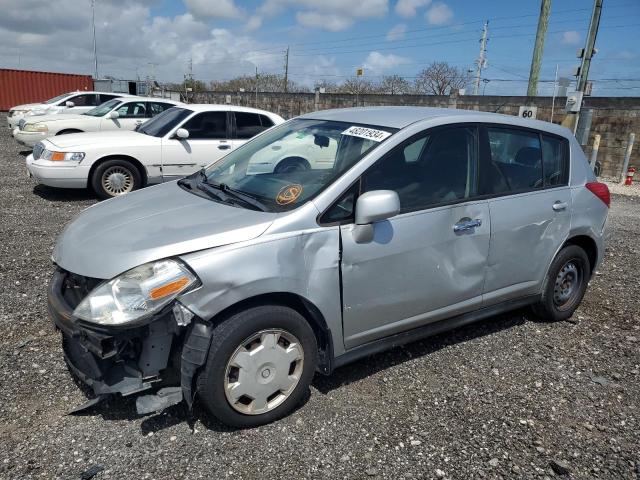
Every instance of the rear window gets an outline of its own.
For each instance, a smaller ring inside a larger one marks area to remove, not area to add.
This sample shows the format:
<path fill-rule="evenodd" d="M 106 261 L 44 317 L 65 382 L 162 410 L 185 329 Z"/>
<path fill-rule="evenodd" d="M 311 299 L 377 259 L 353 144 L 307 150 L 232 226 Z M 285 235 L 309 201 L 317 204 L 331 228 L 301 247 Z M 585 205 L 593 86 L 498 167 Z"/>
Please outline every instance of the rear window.
<path fill-rule="evenodd" d="M 568 183 L 568 143 L 566 139 L 542 134 L 542 153 L 544 177 L 544 186 L 554 186 L 563 185 Z"/>
<path fill-rule="evenodd" d="M 239 139 L 249 139 L 273 125 L 273 122 L 265 116 L 253 113 L 243 112 L 235 112 L 236 126 L 236 137 Z"/>
<path fill-rule="evenodd" d="M 522 130 L 514 130 L 502 128 L 487 128 L 490 151 L 490 181 L 491 193 L 513 192 L 534 189 L 543 187 L 542 152 L 539 134 Z"/>

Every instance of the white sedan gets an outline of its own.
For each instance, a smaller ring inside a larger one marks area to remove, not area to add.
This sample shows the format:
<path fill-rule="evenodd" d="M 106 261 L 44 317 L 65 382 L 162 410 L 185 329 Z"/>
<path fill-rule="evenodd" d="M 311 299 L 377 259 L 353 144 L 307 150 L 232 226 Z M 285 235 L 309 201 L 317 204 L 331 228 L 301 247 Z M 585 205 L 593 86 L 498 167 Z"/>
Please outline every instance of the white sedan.
<path fill-rule="evenodd" d="M 115 93 L 109 93 L 90 91 L 76 91 L 57 96 L 41 103 L 35 103 L 19 105 L 13 107 L 9 110 L 7 118 L 8 125 L 12 130 L 17 127 L 20 120 L 26 117 L 48 115 L 61 113 L 76 114 L 80 114 L 88 111 L 105 102 L 115 98 L 134 95 L 127 95 Z"/>
<path fill-rule="evenodd" d="M 48 115 L 24 118 L 18 123 L 18 127 L 13 130 L 13 136 L 21 144 L 32 147 L 39 141 L 53 136 L 81 132 L 95 132 L 109 130 L 133 130 L 150 118 L 174 106 L 183 104 L 179 102 L 161 98 L 151 97 L 128 96 L 111 100 L 80 115 Z"/>
<path fill-rule="evenodd" d="M 100 198 L 109 198 L 124 194 L 141 187 L 183 177 L 196 171 L 218 160 L 257 134 L 284 121 L 280 116 L 263 110 L 228 105 L 184 105 L 167 110 L 133 131 L 83 133 L 52 137 L 37 143 L 26 161 L 28 172 L 39 183 L 50 186 L 68 188 L 92 188 Z"/>

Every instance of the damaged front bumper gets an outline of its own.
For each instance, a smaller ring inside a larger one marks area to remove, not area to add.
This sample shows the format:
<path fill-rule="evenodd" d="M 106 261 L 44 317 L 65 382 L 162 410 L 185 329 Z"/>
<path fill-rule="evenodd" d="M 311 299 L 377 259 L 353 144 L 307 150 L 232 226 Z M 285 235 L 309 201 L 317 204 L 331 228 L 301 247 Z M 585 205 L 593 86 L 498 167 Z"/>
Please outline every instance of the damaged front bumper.
<path fill-rule="evenodd" d="M 120 327 L 105 327 L 88 323 L 73 316 L 75 305 L 99 280 L 84 278 L 57 268 L 50 284 L 48 292 L 48 310 L 55 327 L 61 332 L 65 359 L 73 374 L 92 389 L 98 400 L 114 394 L 126 396 L 162 387 L 156 395 L 139 397 L 136 403 L 139 414 L 161 410 L 184 399 L 191 408 L 195 394 L 194 381 L 198 369 L 205 363 L 211 338 L 211 324 L 195 316 L 186 327 L 177 324 L 170 305 L 149 319 L 145 324 L 128 328 Z M 89 407 L 100 401 L 94 399 L 82 407 Z"/>

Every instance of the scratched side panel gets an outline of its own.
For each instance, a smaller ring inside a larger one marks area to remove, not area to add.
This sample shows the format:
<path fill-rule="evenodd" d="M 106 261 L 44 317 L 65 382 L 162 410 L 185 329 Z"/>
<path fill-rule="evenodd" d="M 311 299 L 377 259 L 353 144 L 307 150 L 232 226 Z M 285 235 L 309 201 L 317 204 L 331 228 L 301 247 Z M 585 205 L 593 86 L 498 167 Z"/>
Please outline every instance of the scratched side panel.
<path fill-rule="evenodd" d="M 208 250 L 186 255 L 181 257 L 195 272 L 202 281 L 203 286 L 182 296 L 181 301 L 197 315 L 207 320 L 226 308 L 248 298 L 268 293 L 285 292 L 297 294 L 314 304 L 323 315 L 332 333 L 335 355 L 343 352 L 339 275 L 339 231 L 337 227 L 332 227 L 264 237 L 248 242 Z"/>

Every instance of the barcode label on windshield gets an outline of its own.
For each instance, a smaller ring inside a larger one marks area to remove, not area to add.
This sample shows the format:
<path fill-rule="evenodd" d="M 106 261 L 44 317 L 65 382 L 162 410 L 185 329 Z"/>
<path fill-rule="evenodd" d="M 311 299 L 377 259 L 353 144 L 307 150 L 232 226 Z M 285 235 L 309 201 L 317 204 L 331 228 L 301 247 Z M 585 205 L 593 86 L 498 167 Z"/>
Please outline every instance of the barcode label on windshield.
<path fill-rule="evenodd" d="M 368 139 L 376 142 L 380 142 L 384 140 L 391 135 L 391 133 L 384 131 L 363 127 L 355 126 L 351 126 L 346 130 L 342 132 L 342 135 L 348 135 Z"/>

